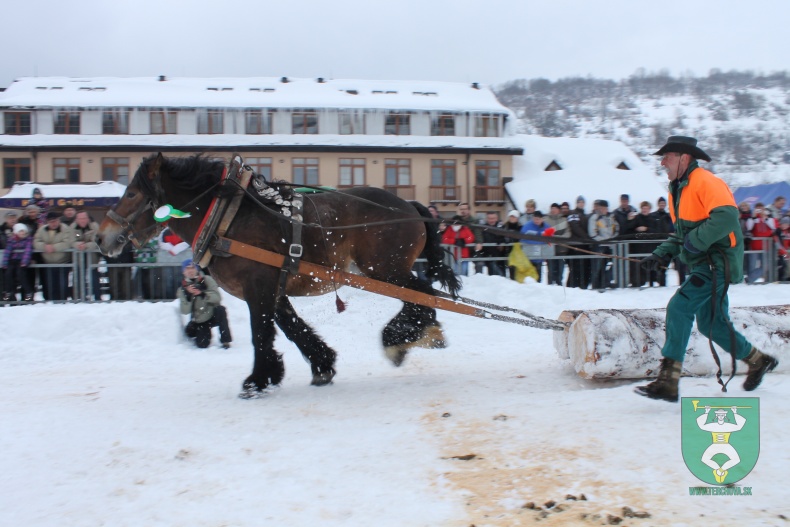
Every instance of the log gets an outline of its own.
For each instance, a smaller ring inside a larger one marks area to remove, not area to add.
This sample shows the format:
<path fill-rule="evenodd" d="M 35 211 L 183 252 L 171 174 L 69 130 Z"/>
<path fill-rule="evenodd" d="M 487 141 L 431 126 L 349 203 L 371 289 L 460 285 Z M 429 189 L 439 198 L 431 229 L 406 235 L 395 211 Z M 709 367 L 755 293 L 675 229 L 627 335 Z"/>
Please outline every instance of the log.
<path fill-rule="evenodd" d="M 656 377 L 660 365 L 661 349 L 665 340 L 664 330 L 666 309 L 604 309 L 587 311 L 570 310 L 561 312 L 559 320 L 573 323 L 564 331 L 554 333 L 554 346 L 560 358 L 568 359 L 581 377 L 589 379 L 638 379 Z M 780 363 L 777 371 L 787 369 L 790 364 L 790 305 L 741 307 L 730 308 L 730 316 L 735 328 L 747 338 L 757 348 L 778 358 Z M 683 375 L 700 376 L 715 375 L 717 368 L 711 353 L 708 339 L 700 334 L 694 325 L 683 365 Z M 731 368 L 731 355 L 714 344 L 721 360 L 723 373 L 729 375 Z M 737 372 L 744 373 L 747 367 L 739 362 Z"/>

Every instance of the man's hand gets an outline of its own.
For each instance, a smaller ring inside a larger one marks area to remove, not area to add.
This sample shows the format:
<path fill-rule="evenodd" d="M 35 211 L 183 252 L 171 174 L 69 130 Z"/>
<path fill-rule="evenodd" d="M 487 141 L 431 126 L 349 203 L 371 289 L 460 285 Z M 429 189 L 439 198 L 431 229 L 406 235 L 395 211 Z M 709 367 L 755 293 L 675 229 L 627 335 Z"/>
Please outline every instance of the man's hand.
<path fill-rule="evenodd" d="M 738 411 L 737 413 L 737 406 L 732 406 L 731 409 L 734 415 L 737 415 Z"/>
<path fill-rule="evenodd" d="M 197 296 L 201 294 L 201 290 L 194 284 L 190 284 L 185 287 L 185 291 L 189 294 L 193 296 Z"/>
<path fill-rule="evenodd" d="M 684 243 L 683 246 L 689 253 L 694 254 L 698 254 L 702 252 L 701 250 L 696 248 L 691 241 L 690 236 L 690 234 L 687 234 L 684 239 Z"/>
<path fill-rule="evenodd" d="M 668 255 L 662 257 L 652 253 L 649 257 L 643 258 L 640 262 L 640 267 L 647 271 L 655 271 L 662 267 L 667 267 L 671 259 Z"/>
<path fill-rule="evenodd" d="M 708 414 L 710 412 L 711 408 L 710 406 L 706 406 L 705 409 L 705 414 Z"/>

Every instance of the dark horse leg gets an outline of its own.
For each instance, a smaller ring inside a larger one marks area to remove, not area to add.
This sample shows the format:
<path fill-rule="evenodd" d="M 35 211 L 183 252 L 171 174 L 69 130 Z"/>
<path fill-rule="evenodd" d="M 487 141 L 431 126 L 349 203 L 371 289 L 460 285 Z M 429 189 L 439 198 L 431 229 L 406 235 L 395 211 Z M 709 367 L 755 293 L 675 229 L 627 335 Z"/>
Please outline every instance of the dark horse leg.
<path fill-rule="evenodd" d="M 304 357 L 310 364 L 313 378 L 310 385 L 321 386 L 331 383 L 336 372 L 334 368 L 337 353 L 325 343 L 304 320 L 300 318 L 287 297 L 282 297 L 278 300 L 275 315 L 275 321 L 286 337 L 298 347 Z"/>
<path fill-rule="evenodd" d="M 404 307 L 387 325 L 383 331 L 382 338 L 386 356 L 390 359 L 395 366 L 400 366 L 404 361 L 409 349 L 413 347 L 438 348 L 445 347 L 444 336 L 439 323 L 436 319 L 436 311 L 432 308 L 404 302 Z M 410 274 L 404 287 L 429 294 L 433 293 L 431 285 Z"/>
<path fill-rule="evenodd" d="M 245 294 L 250 314 L 250 320 L 254 350 L 254 364 L 252 372 L 243 383 L 243 390 L 239 397 L 246 398 L 254 397 L 267 388 L 271 386 L 279 385 L 284 377 L 284 365 L 281 354 L 277 353 L 273 346 L 275 334 L 275 300 L 273 291 L 265 294 L 261 291 L 247 294 L 248 290 L 255 291 L 254 283 L 252 287 L 245 287 Z"/>

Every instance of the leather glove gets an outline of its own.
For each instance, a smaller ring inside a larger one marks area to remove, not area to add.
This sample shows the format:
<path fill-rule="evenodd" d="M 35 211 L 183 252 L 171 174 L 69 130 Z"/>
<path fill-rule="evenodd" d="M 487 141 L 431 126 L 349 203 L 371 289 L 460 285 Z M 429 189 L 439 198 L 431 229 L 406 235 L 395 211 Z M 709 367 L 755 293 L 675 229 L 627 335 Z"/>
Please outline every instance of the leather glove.
<path fill-rule="evenodd" d="M 641 268 L 647 271 L 652 271 L 659 270 L 660 267 L 667 267 L 671 261 L 671 257 L 668 255 L 663 256 L 659 256 L 655 254 L 651 254 L 651 255 L 641 260 L 640 265 Z"/>
<path fill-rule="evenodd" d="M 701 250 L 696 248 L 691 241 L 690 236 L 690 234 L 687 234 L 684 239 L 684 243 L 683 246 L 689 253 L 694 254 L 698 254 L 702 252 Z"/>
<path fill-rule="evenodd" d="M 466 244 L 463 238 L 457 238 L 454 243 L 456 246 L 464 248 Z"/>

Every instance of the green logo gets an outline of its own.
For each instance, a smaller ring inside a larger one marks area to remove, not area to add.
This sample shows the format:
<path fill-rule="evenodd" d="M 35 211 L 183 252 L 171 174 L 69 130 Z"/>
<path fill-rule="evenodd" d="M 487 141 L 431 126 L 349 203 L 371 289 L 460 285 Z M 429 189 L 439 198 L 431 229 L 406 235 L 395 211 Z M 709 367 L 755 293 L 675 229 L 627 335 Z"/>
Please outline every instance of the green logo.
<path fill-rule="evenodd" d="M 685 464 L 696 477 L 705 483 L 722 486 L 738 482 L 749 474 L 756 464 L 759 454 L 759 433 L 760 429 L 759 398 L 691 398 L 683 397 L 681 405 L 682 437 L 682 452 Z"/>

